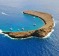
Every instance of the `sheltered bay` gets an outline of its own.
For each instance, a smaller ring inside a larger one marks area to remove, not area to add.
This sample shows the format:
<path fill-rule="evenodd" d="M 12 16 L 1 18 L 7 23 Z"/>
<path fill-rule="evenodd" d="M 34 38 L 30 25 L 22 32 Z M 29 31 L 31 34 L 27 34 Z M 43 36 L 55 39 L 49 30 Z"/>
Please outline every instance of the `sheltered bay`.
<path fill-rule="evenodd" d="M 52 18 L 53 18 L 50 14 L 42 12 L 35 11 L 29 10 L 25 11 L 22 13 L 32 15 L 40 18 L 44 21 L 45 25 L 42 27 L 36 30 L 29 31 L 21 32 L 5 32 L 3 33 L 7 34 L 13 38 L 29 38 L 27 37 L 32 36 L 41 37 L 41 38 L 46 36 L 50 31 L 51 33 L 52 28 L 53 30 L 54 23 Z"/>

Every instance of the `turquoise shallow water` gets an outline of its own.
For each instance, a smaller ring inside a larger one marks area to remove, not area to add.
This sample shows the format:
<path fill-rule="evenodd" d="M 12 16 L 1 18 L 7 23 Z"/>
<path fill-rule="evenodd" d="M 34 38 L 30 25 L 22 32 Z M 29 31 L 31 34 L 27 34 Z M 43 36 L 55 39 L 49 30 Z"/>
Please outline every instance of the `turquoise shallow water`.
<path fill-rule="evenodd" d="M 6 12 L 2 12 L 0 15 L 0 28 L 2 31 L 9 32 L 13 32 L 26 31 L 36 30 L 42 27 L 43 25 L 44 27 L 44 23 L 43 20 L 40 20 L 42 19 L 34 16 L 33 16 L 21 13 L 17 14 L 16 15 L 16 16 L 13 15 L 12 17 L 8 11 L 5 13 L 8 13 L 8 15 L 3 14 Z M 11 27 L 12 29 L 13 30 L 10 29 Z M 21 29 L 24 28 L 24 30 Z M 12 14 L 12 13 L 11 12 L 11 14 Z M 35 25 L 36 25 L 36 26 L 35 27 Z"/>
<path fill-rule="evenodd" d="M 34 0 L 36 1 L 32 0 L 0 0 L 0 19 L 1 19 L 0 23 L 3 27 L 0 29 L 4 29 L 5 30 L 4 26 L 5 27 L 8 28 L 8 29 L 5 29 L 8 30 L 9 32 L 9 25 L 11 26 L 12 25 L 13 27 L 12 22 L 14 24 L 16 22 L 19 22 L 19 21 L 22 17 L 22 19 L 27 19 L 24 21 L 22 20 L 20 21 L 22 23 L 21 27 L 19 24 L 18 26 L 17 24 L 18 29 L 17 27 L 18 30 L 19 26 L 20 26 L 20 29 L 21 29 L 23 25 L 24 27 L 28 25 L 28 24 L 33 27 L 34 27 L 33 24 L 35 20 L 39 26 L 39 22 L 36 21 L 39 21 L 39 19 L 35 18 L 34 20 L 33 18 L 33 16 L 29 16 L 32 17 L 28 19 L 27 16 L 28 15 L 24 15 L 21 13 L 25 10 L 32 10 L 45 12 L 51 14 L 52 14 L 53 17 L 55 22 L 54 32 L 50 35 L 51 36 L 46 39 L 40 39 L 33 36 L 33 38 L 22 40 L 18 39 L 20 40 L 11 39 L 3 34 L 0 34 L 0 56 L 59 56 L 59 10 L 58 5 L 59 7 L 59 1 L 57 0 L 43 0 L 45 1 L 41 0 Z M 10 23 L 10 24 L 5 24 L 5 22 Z M 30 21 L 33 20 L 32 22 L 30 23 L 28 23 Z M 28 22 L 24 24 L 22 24 L 24 23 L 22 22 Z M 15 31 L 18 31 L 14 29 L 15 25 L 13 28 Z M 35 29 L 39 27 L 38 26 L 37 25 Z M 1 15 L 1 12 L 5 12 L 3 13 Z M 23 18 L 24 16 L 26 18 Z M 31 29 L 33 29 L 32 27 Z M 15 18 L 15 21 L 14 20 Z"/>

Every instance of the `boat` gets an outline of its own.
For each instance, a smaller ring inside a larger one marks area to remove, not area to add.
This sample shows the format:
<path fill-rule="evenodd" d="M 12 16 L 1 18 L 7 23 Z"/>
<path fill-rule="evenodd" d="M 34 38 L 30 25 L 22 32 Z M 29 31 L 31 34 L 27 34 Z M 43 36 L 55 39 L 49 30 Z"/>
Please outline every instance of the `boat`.
<path fill-rule="evenodd" d="M 21 29 L 24 30 L 24 28 Z"/>
<path fill-rule="evenodd" d="M 36 26 L 36 24 L 33 24 L 33 26 Z"/>
<path fill-rule="evenodd" d="M 11 31 L 14 29 L 10 28 Z"/>

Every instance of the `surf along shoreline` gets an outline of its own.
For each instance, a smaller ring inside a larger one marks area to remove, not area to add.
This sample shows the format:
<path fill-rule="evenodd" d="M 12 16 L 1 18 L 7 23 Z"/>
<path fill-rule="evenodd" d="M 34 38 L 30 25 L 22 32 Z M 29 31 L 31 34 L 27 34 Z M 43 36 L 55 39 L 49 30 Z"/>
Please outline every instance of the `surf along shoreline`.
<path fill-rule="evenodd" d="M 34 36 L 42 38 L 46 36 L 48 33 L 52 31 L 54 24 L 53 19 L 51 18 L 53 18 L 50 14 L 42 12 L 34 11 L 30 10 L 26 10 L 28 11 L 25 11 L 22 13 L 27 14 L 34 16 L 39 17 L 40 20 L 40 18 L 44 21 L 45 25 L 44 26 L 36 30 L 29 31 L 21 32 L 2 32 L 9 35 L 10 37 L 15 38 L 27 38 L 31 36 Z"/>

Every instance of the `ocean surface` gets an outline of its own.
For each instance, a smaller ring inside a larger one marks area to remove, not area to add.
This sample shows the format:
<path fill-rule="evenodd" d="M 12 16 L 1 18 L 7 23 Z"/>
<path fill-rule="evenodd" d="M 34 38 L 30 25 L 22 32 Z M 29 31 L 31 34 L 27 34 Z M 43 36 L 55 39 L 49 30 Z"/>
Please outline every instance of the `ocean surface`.
<path fill-rule="evenodd" d="M 4 1 L 6 0 L 1 0 L 0 3 L 0 31 L 2 30 L 3 31 L 10 31 L 10 28 L 12 28 L 12 32 L 22 31 L 21 27 L 22 28 L 24 28 L 24 31 L 33 30 L 38 29 L 38 28 L 43 26 L 44 24 L 44 22 L 40 19 L 37 18 L 39 17 L 35 17 L 30 15 L 25 15 L 24 16 L 23 11 L 27 10 L 31 10 L 45 12 L 51 14 L 53 17 L 55 25 L 54 30 L 50 36 L 46 38 L 42 39 L 32 36 L 32 38 L 24 39 L 12 39 L 7 36 L 4 34 L 2 34 L 0 33 L 0 56 L 59 56 L 59 10 L 58 5 L 59 7 L 59 1 L 57 0 L 48 0 L 50 1 L 46 0 L 45 1 L 41 0 L 34 0 L 36 1 L 32 0 L 28 1 L 30 0 L 8 0 Z M 33 24 L 36 24 L 36 26 L 33 26 Z"/>

